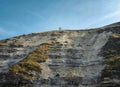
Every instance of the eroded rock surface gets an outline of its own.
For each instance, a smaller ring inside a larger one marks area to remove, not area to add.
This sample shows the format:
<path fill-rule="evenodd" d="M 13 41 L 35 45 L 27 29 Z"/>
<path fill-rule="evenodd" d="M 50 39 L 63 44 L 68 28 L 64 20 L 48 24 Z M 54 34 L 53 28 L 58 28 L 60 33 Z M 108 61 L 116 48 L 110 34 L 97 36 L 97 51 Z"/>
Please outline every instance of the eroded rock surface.
<path fill-rule="evenodd" d="M 25 35 L 4 40 L 0 42 L 0 72 L 1 83 L 11 83 L 18 84 L 22 83 L 27 84 L 33 84 L 32 87 L 86 87 L 118 87 L 120 79 L 119 74 L 120 74 L 119 69 L 119 47 L 117 50 L 118 45 L 120 45 L 119 41 L 120 35 L 120 27 L 115 25 L 113 26 L 114 25 L 110 26 L 104 27 L 98 29 L 84 30 L 70 30 L 62 31 L 64 30 L 48 32 L 44 33 L 40 33 Z M 113 58 L 113 62 L 110 55 L 114 53 Z M 106 75 L 106 73 L 111 73 L 110 75 Z M 13 81 L 10 81 L 10 78 L 13 78 Z M 107 66 L 112 66 L 110 67 Z M 39 70 L 36 69 L 41 69 Z"/>

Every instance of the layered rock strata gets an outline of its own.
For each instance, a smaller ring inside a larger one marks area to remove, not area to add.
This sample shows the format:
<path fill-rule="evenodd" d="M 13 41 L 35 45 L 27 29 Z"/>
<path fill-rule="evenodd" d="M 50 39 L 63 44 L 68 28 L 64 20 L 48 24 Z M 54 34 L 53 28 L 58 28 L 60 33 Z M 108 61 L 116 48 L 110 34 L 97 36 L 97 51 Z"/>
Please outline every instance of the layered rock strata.
<path fill-rule="evenodd" d="M 1 41 L 0 44 L 0 69 L 1 75 L 0 73 L 1 84 L 5 83 L 10 84 L 31 84 L 32 87 L 65 87 L 98 87 L 117 87 L 119 86 L 120 78 L 119 74 L 120 74 L 119 68 L 120 64 L 119 60 L 120 58 L 119 54 L 120 36 L 120 27 L 113 24 L 113 25 L 96 29 L 84 30 L 66 30 L 54 31 L 43 33 L 38 33 L 20 36 Z"/>

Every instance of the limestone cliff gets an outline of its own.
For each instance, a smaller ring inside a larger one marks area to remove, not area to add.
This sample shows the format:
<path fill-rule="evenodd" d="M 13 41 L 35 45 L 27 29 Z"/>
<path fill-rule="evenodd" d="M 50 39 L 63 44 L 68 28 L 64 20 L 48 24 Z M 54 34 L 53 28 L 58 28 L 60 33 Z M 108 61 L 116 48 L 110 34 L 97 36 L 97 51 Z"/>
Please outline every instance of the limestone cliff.
<path fill-rule="evenodd" d="M 120 64 L 120 26 L 119 22 L 114 24 L 103 27 L 95 29 L 83 30 L 65 30 L 53 31 L 41 33 L 34 33 L 32 34 L 19 36 L 0 41 L 0 79 L 1 87 L 5 86 L 7 87 L 11 85 L 17 85 L 17 87 L 22 87 L 19 85 L 26 85 L 26 87 L 71 87 L 119 87 L 120 85 L 120 68 L 119 70 Z"/>

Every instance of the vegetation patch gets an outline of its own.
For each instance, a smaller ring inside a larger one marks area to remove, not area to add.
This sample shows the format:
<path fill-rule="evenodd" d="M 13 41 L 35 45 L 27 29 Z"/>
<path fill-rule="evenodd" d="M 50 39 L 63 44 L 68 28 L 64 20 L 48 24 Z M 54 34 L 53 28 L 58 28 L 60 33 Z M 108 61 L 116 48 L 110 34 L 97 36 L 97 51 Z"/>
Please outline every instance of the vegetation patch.
<path fill-rule="evenodd" d="M 14 43 L 10 43 L 9 46 L 12 47 L 23 47 L 24 42 L 12 42 Z"/>
<path fill-rule="evenodd" d="M 105 46 L 104 46 L 102 50 L 102 54 L 105 58 L 105 61 L 104 61 L 106 65 L 102 73 L 102 78 L 104 82 L 104 78 L 108 78 L 109 81 L 112 81 L 114 79 L 120 79 L 120 34 L 114 34 L 112 35 L 111 35 L 108 41 Z M 114 87 L 112 86 L 113 85 L 119 85 L 113 82 L 112 84 L 110 87 Z M 119 87 L 117 86 L 113 86 L 115 87 Z M 100 86 L 103 87 L 105 86 Z"/>
<path fill-rule="evenodd" d="M 0 47 L 5 46 L 8 44 L 3 41 L 0 41 Z"/>
<path fill-rule="evenodd" d="M 21 76 L 25 79 L 34 80 L 38 79 L 39 78 L 38 74 L 40 74 L 42 69 L 40 66 L 41 61 L 42 62 L 45 62 L 48 57 L 48 56 L 47 52 L 52 49 L 52 45 L 53 45 L 58 41 L 54 40 L 49 40 L 51 41 L 47 41 L 47 42 L 40 45 L 36 50 L 32 52 L 24 59 L 18 63 L 14 65 L 11 67 L 10 67 L 9 71 L 16 74 L 16 75 Z"/>
<path fill-rule="evenodd" d="M 61 31 L 63 30 L 59 31 L 55 31 L 50 35 L 53 36 L 59 36 L 64 35 L 62 34 L 66 31 Z"/>

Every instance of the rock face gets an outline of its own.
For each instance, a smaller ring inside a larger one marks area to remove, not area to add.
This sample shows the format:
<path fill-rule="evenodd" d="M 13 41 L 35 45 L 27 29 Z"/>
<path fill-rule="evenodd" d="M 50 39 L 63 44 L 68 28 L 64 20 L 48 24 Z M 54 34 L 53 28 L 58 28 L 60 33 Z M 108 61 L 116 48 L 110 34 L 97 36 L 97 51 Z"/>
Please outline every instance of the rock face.
<path fill-rule="evenodd" d="M 4 40 L 0 41 L 0 73 L 1 71 L 0 77 L 1 81 L 0 82 L 2 86 L 6 84 L 13 85 L 15 84 L 19 86 L 18 87 L 22 84 L 27 84 L 26 86 L 27 87 L 28 84 L 32 84 L 28 87 L 82 87 L 119 87 L 120 85 L 120 68 L 119 70 L 120 64 L 120 28 L 119 23 L 116 23 L 109 26 L 104 27 L 96 29 L 84 30 L 66 30 L 54 31 L 42 33 L 37 33 L 26 35 L 24 35 Z"/>

